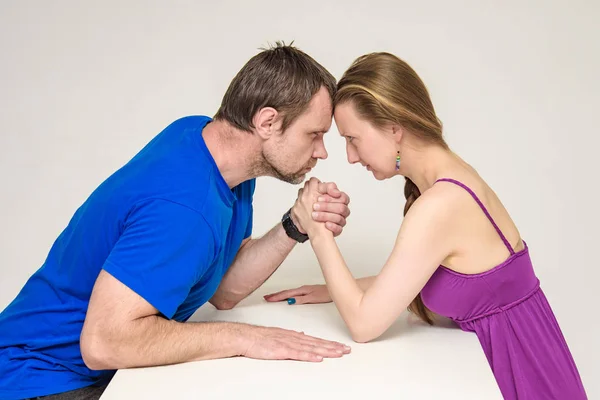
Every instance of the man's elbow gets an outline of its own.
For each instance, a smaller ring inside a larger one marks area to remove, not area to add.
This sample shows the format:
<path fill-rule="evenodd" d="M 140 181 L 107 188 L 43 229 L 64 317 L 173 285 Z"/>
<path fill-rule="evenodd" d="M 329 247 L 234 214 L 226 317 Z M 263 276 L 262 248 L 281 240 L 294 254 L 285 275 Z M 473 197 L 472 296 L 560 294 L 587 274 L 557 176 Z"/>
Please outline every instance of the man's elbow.
<path fill-rule="evenodd" d="M 219 290 L 209 301 L 217 310 L 231 310 L 241 302 L 244 298 L 243 294 L 232 291 Z"/>
<path fill-rule="evenodd" d="M 214 299 L 210 301 L 217 310 L 230 310 L 234 308 L 234 307 L 239 303 L 234 301 L 221 299 Z"/>
<path fill-rule="evenodd" d="M 84 328 L 80 338 L 80 349 L 83 361 L 90 370 L 115 370 L 120 368 L 118 357 L 116 357 L 116 353 L 108 340 L 99 332 L 90 332 Z"/>

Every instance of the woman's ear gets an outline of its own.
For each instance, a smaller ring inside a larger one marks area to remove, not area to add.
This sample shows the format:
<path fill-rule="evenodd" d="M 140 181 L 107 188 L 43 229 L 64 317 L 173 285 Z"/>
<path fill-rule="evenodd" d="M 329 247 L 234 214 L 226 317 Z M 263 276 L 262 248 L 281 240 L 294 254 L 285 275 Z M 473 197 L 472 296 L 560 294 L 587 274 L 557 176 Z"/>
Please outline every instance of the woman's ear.
<path fill-rule="evenodd" d="M 392 125 L 392 131 L 394 140 L 398 145 L 401 141 L 404 133 L 404 129 L 399 125 Z"/>

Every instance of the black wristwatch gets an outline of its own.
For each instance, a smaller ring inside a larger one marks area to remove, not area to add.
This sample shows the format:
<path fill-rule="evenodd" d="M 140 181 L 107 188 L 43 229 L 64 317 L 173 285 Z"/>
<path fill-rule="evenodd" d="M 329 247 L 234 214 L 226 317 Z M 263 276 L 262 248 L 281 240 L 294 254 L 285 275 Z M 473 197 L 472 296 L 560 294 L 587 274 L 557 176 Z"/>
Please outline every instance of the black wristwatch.
<path fill-rule="evenodd" d="M 291 217 L 291 208 L 283 215 L 282 220 L 282 224 L 287 235 L 291 238 L 295 240 L 300 243 L 303 243 L 309 239 L 308 235 L 300 232 L 294 223 Z"/>

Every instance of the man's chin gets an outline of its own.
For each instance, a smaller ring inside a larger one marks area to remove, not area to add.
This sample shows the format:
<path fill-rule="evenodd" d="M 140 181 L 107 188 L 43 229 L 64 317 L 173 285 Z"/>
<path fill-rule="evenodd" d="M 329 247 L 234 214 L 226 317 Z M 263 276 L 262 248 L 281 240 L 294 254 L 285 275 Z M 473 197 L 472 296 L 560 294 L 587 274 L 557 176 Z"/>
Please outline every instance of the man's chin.
<path fill-rule="evenodd" d="M 294 173 L 289 173 L 285 174 L 278 170 L 273 168 L 270 175 L 279 180 L 295 185 L 300 184 L 304 182 L 308 173 L 312 170 L 312 167 L 306 167 L 301 170 Z"/>
<path fill-rule="evenodd" d="M 304 182 L 306 178 L 306 173 L 305 173 L 301 175 L 296 175 L 288 177 L 288 179 L 286 179 L 286 182 L 290 183 L 295 185 L 300 184 Z"/>
<path fill-rule="evenodd" d="M 272 177 L 281 181 L 295 185 L 303 183 L 306 177 L 306 174 L 302 174 L 286 175 L 279 173 L 273 173 L 275 174 L 270 174 Z"/>
<path fill-rule="evenodd" d="M 279 179 L 288 183 L 294 184 L 295 185 L 303 183 L 306 179 L 307 174 L 313 169 L 309 167 L 307 167 L 293 174 L 288 174 L 286 175 L 280 174 Z"/>

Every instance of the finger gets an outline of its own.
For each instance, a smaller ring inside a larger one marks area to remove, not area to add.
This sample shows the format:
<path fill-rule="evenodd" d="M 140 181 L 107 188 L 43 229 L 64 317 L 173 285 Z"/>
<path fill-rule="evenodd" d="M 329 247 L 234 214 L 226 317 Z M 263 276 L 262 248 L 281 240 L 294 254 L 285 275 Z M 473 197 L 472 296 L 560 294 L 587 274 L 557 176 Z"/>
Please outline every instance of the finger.
<path fill-rule="evenodd" d="M 350 214 L 350 210 L 346 204 L 335 202 L 318 202 L 313 204 L 313 210 L 318 211 L 338 214 L 344 217 L 348 217 Z"/>
<path fill-rule="evenodd" d="M 314 184 L 309 181 L 307 181 L 304 187 L 305 188 L 302 188 L 298 198 L 302 200 L 303 201 L 313 201 L 314 203 L 314 198 L 318 196 L 319 194 L 316 190 L 316 184 Z"/>
<path fill-rule="evenodd" d="M 331 231 L 334 235 L 334 237 L 336 237 L 340 235 L 344 229 L 340 226 L 330 222 L 326 222 L 325 225 L 327 229 Z"/>
<path fill-rule="evenodd" d="M 318 191 L 322 194 L 326 194 L 333 195 L 333 197 L 338 197 L 339 191 L 337 188 L 336 184 L 332 182 L 320 182 L 318 185 Z"/>
<path fill-rule="evenodd" d="M 284 300 L 288 300 L 288 304 L 292 305 L 313 304 L 321 304 L 325 302 L 321 301 L 315 297 L 313 293 L 307 293 L 309 294 L 301 295 L 289 295 L 291 296 L 285 298 Z M 291 301 L 288 299 L 292 299 L 292 301 Z M 271 300 L 266 300 L 269 301 L 273 301 Z"/>
<path fill-rule="evenodd" d="M 318 184 L 318 192 L 321 194 L 326 194 L 327 192 L 327 183 L 323 182 L 322 182 Z"/>
<path fill-rule="evenodd" d="M 338 198 L 335 198 L 330 196 L 326 194 L 320 194 L 318 198 L 317 199 L 318 202 L 340 202 Z"/>
<path fill-rule="evenodd" d="M 317 201 L 322 202 L 327 202 L 342 203 L 348 205 L 350 202 L 349 196 L 346 193 L 342 192 L 341 193 L 339 197 L 335 197 L 331 196 L 328 194 L 322 194 L 318 197 Z"/>
<path fill-rule="evenodd" d="M 322 183 L 318 180 L 317 181 L 316 177 L 314 181 L 312 181 L 310 188 L 311 186 L 311 190 L 318 194 L 318 192 L 319 188 Z"/>
<path fill-rule="evenodd" d="M 318 301 L 312 293 L 307 293 L 309 294 L 299 295 L 294 295 L 289 297 L 295 300 L 293 304 L 294 305 L 311 304 L 315 304 L 320 303 L 322 302 Z"/>
<path fill-rule="evenodd" d="M 281 352 L 280 359 L 288 359 L 301 361 L 314 362 L 321 362 L 324 357 L 318 354 L 307 351 L 298 350 L 293 348 L 287 348 Z"/>
<path fill-rule="evenodd" d="M 317 339 L 303 334 L 304 338 L 299 339 L 302 344 L 311 346 L 315 348 L 320 348 L 327 349 L 334 352 L 338 354 L 346 354 L 350 351 L 349 347 L 337 342 L 334 342 L 322 340 L 310 340 L 313 339 Z M 305 338 L 312 338 L 307 340 Z"/>
<path fill-rule="evenodd" d="M 343 227 L 346 225 L 346 221 L 345 217 L 335 213 L 323 212 L 318 212 L 314 211 L 312 215 L 314 221 L 326 223 L 329 222 L 341 226 L 339 227 Z"/>
<path fill-rule="evenodd" d="M 282 329 L 282 332 L 290 334 L 297 339 L 309 342 L 310 344 L 324 346 L 342 347 L 343 348 L 348 346 L 342 343 L 335 341 L 328 340 L 309 335 L 305 334 L 304 332 L 300 332 Z"/>
<path fill-rule="evenodd" d="M 350 352 L 351 348 L 343 343 L 332 341 L 322 339 L 304 334 L 298 334 L 302 340 L 310 344 L 311 344 L 323 347 L 332 348 L 339 348 L 346 352 Z"/>
<path fill-rule="evenodd" d="M 264 298 L 268 301 L 274 302 L 279 301 L 285 300 L 289 298 L 306 294 L 306 289 L 300 287 L 298 288 L 290 289 L 271 294 L 264 296 Z"/>
<path fill-rule="evenodd" d="M 344 192 L 341 192 L 339 198 L 344 204 L 348 205 L 350 203 L 350 199 L 348 195 Z"/>
<path fill-rule="evenodd" d="M 336 184 L 332 182 L 322 182 L 318 184 L 318 192 L 325 195 L 326 194 L 335 198 L 337 198 L 340 196 L 342 192 L 338 189 Z"/>
<path fill-rule="evenodd" d="M 344 352 L 342 348 L 336 347 L 329 347 L 321 346 L 310 343 L 299 343 L 294 347 L 298 350 L 307 352 L 319 355 L 323 357 L 333 358 L 337 358 L 343 356 Z"/>
<path fill-rule="evenodd" d="M 333 197 L 337 198 L 341 196 L 342 192 L 337 188 L 336 184 L 331 182 L 327 187 L 327 194 L 328 194 Z"/>

